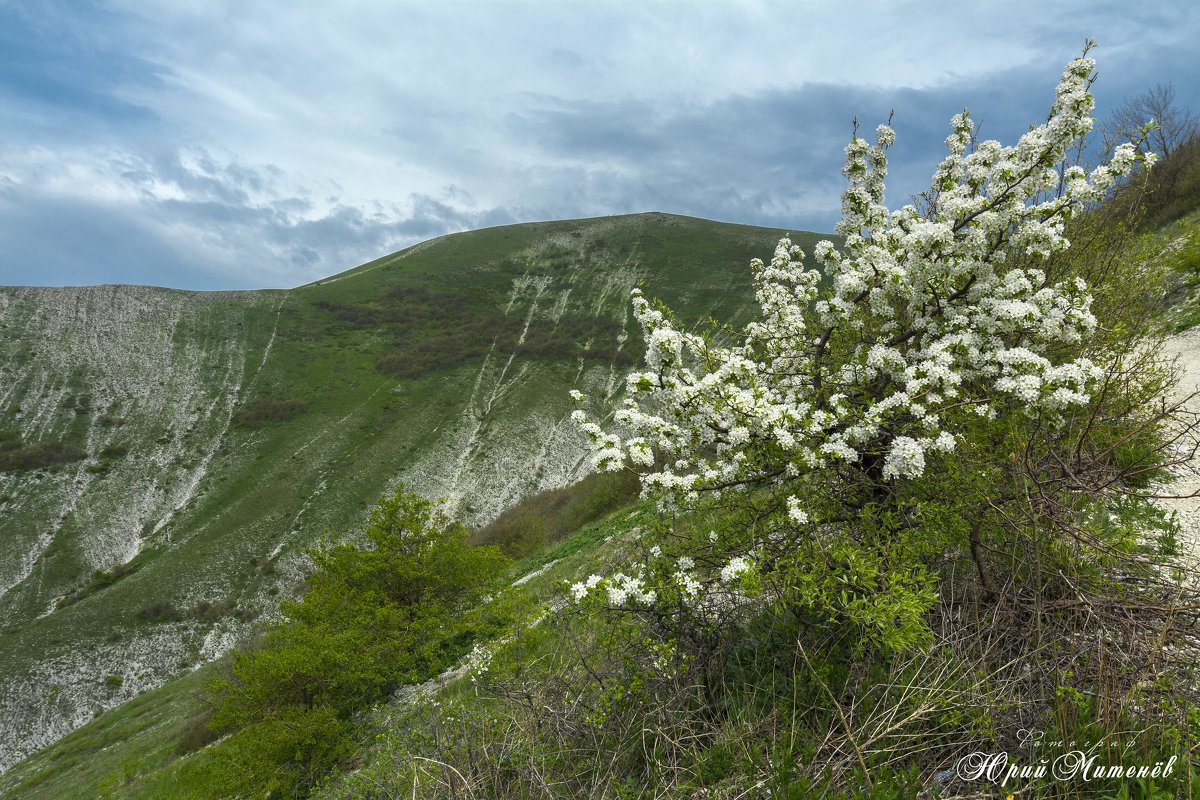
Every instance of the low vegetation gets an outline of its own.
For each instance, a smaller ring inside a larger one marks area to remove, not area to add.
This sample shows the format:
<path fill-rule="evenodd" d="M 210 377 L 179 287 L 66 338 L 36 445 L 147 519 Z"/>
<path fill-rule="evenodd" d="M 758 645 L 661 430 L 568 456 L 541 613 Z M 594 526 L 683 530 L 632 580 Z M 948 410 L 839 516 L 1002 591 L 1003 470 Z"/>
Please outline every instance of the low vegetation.
<path fill-rule="evenodd" d="M 595 473 L 570 486 L 540 493 L 510 508 L 488 525 L 472 534 L 472 544 L 496 545 L 510 558 L 524 558 L 540 552 L 582 526 L 632 502 L 638 494 L 639 486 L 637 476 L 630 472 Z"/>
<path fill-rule="evenodd" d="M 183 618 L 184 614 L 170 602 L 164 600 L 155 602 L 139 609 L 135 614 L 140 618 L 152 622 L 175 622 Z"/>
<path fill-rule="evenodd" d="M 257 428 L 269 423 L 290 421 L 294 415 L 307 411 L 308 403 L 300 400 L 288 399 L 267 396 L 253 399 L 249 401 L 235 411 L 232 418 L 232 425 L 248 428 Z"/>
<path fill-rule="evenodd" d="M 228 616 L 235 614 L 237 610 L 236 602 L 230 598 L 214 603 L 207 601 L 200 601 L 188 609 L 188 616 L 203 622 L 211 623 Z"/>
<path fill-rule="evenodd" d="M 320 300 L 315 306 L 343 324 L 367 327 L 380 327 L 391 332 L 394 338 L 391 347 L 376 363 L 376 370 L 402 378 L 413 378 L 491 353 L 531 357 L 597 359 L 621 365 L 631 365 L 636 357 L 636 341 L 625 341 L 619 324 L 600 315 L 588 318 L 566 313 L 555 319 L 536 317 L 525 320 L 518 317 L 473 308 L 467 295 L 455 292 L 435 292 L 423 288 L 397 287 L 385 291 L 371 303 L 357 304 Z"/>
<path fill-rule="evenodd" d="M 83 586 L 61 597 L 56 604 L 59 609 L 75 603 L 115 583 L 135 571 L 135 567 L 128 563 L 122 563 L 105 570 L 99 570 L 95 571 L 88 582 Z"/>
<path fill-rule="evenodd" d="M 62 464 L 80 460 L 86 457 L 86 453 L 75 446 L 61 442 L 40 442 L 29 445 L 24 444 L 15 430 L 0 430 L 0 471 L 15 471 L 51 468 Z"/>

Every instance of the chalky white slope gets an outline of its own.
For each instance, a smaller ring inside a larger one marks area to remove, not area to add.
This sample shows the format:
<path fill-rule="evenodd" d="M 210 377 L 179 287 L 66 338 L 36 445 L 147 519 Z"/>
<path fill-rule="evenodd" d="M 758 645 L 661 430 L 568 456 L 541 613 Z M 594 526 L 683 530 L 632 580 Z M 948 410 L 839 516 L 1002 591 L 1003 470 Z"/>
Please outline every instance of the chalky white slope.
<path fill-rule="evenodd" d="M 33 626 L 56 613 L 56 600 L 78 585 L 79 575 L 129 562 L 148 541 L 169 535 L 163 528 L 195 498 L 237 405 L 260 364 L 270 339 L 247 320 L 251 312 L 269 313 L 281 293 L 192 293 L 138 286 L 0 289 L 0 416 L 27 443 L 80 438 L 91 457 L 46 472 L 0 472 L 0 496 L 7 497 L 0 512 L 0 624 L 7 629 L 0 652 L 0 768 L 91 718 L 94 710 L 115 704 L 174 675 L 198 630 L 157 628 L 116 637 L 109 626 L 80 638 L 45 623 L 40 630 L 58 630 L 35 648 L 19 628 L 23 622 Z M 97 455 L 109 446 L 127 447 L 133 457 L 115 458 L 100 471 Z"/>

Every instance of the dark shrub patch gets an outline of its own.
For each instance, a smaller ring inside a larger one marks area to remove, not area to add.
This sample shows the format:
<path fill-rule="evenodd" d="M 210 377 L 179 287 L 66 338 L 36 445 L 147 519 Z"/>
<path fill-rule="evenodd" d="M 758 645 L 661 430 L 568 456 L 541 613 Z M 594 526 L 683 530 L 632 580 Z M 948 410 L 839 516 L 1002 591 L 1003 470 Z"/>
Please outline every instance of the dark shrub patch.
<path fill-rule="evenodd" d="M 270 575 L 276 572 L 275 563 L 268 557 L 267 556 L 251 559 L 250 563 L 256 570 L 261 572 L 266 575 Z"/>
<path fill-rule="evenodd" d="M 128 452 L 128 448 L 123 445 L 109 445 L 101 450 L 100 455 L 103 458 L 119 458 L 125 456 Z"/>
<path fill-rule="evenodd" d="M 143 608 L 138 611 L 137 615 L 142 618 L 153 622 L 174 621 L 180 620 L 183 614 L 168 601 L 159 601 Z"/>
<path fill-rule="evenodd" d="M 497 545 L 508 557 L 521 558 L 561 539 L 581 526 L 631 502 L 639 492 L 639 481 L 635 474 L 623 471 L 615 473 L 595 473 L 570 486 L 537 494 L 511 508 L 487 526 L 474 532 L 471 537 L 472 544 Z"/>
<path fill-rule="evenodd" d="M 588 317 L 565 315 L 556 321 L 533 319 L 527 326 L 522 314 L 511 316 L 472 309 L 467 295 L 454 292 L 436 292 L 421 288 L 393 287 L 368 304 L 353 304 L 324 301 L 316 303 L 317 308 L 330 314 L 341 324 L 389 328 L 394 334 L 392 348 L 377 361 L 376 370 L 402 378 L 414 378 L 493 352 L 506 357 L 514 354 L 528 357 L 597 359 L 625 365 L 634 363 L 637 357 L 636 334 L 623 343 L 619 339 L 622 329 L 618 323 L 601 316 Z"/>
<path fill-rule="evenodd" d="M 505 356 L 514 354 L 528 357 L 601 359 L 627 365 L 636 361 L 636 350 L 631 341 L 619 343 L 620 326 L 604 317 L 585 318 L 564 316 L 555 325 L 543 320 L 532 320 L 522 341 L 521 334 L 524 324 L 520 319 L 496 314 L 464 316 L 435 331 L 403 330 L 397 333 L 391 350 L 377 362 L 376 369 L 386 374 L 412 378 L 477 357 L 481 357 L 492 351 Z"/>
<path fill-rule="evenodd" d="M 71 605 L 87 597 L 90 593 L 85 589 L 81 588 L 73 591 L 57 600 L 56 607 L 61 608 Z"/>
<path fill-rule="evenodd" d="M 232 598 L 214 603 L 207 601 L 201 601 L 189 610 L 189 616 L 207 622 L 214 622 L 237 611 L 235 602 Z"/>
<path fill-rule="evenodd" d="M 268 396 L 257 398 L 248 402 L 234 413 L 232 421 L 234 425 L 243 427 L 256 428 L 271 422 L 281 422 L 290 420 L 293 415 L 304 412 L 308 409 L 308 405 L 305 401 L 283 399 Z"/>
<path fill-rule="evenodd" d="M 77 602 L 98 591 L 114 583 L 118 580 L 135 571 L 134 567 L 129 564 L 119 564 L 108 570 L 98 570 L 94 572 L 89 582 L 83 587 L 77 589 L 58 600 L 57 607 L 62 608 Z"/>
<path fill-rule="evenodd" d="M 66 396 L 63 402 L 63 407 L 68 410 L 73 410 L 78 414 L 84 414 L 92 412 L 90 395 L 84 394 L 78 395 L 70 395 Z"/>
<path fill-rule="evenodd" d="M 179 731 L 179 737 L 174 750 L 177 755 L 183 755 L 200 749 L 217 740 L 220 736 L 209 726 L 213 714 L 210 710 L 188 720 Z"/>
<path fill-rule="evenodd" d="M 130 564 L 119 564 L 106 571 L 99 570 L 94 573 L 91 581 L 87 584 L 86 589 L 89 592 L 94 592 L 114 583 L 118 580 L 136 571 Z"/>
<path fill-rule="evenodd" d="M 0 449 L 0 471 L 10 471 L 36 469 L 50 467 L 69 462 L 83 459 L 86 454 L 78 448 L 61 442 L 40 442 L 24 448 L 18 439 L 16 446 L 6 446 Z"/>

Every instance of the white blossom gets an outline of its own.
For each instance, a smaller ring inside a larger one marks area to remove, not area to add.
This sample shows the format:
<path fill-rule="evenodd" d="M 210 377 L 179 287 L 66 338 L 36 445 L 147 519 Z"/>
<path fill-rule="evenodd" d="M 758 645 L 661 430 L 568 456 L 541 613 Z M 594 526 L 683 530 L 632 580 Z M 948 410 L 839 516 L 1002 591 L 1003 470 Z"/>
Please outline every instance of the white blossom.
<path fill-rule="evenodd" d="M 798 497 L 788 497 L 788 516 L 796 523 L 802 525 L 808 521 L 808 516 L 804 511 L 800 509 Z"/>
<path fill-rule="evenodd" d="M 570 590 L 574 598 L 577 602 L 582 601 L 590 591 L 602 582 L 602 578 L 600 576 L 593 574 L 584 582 L 575 583 Z"/>
<path fill-rule="evenodd" d="M 741 556 L 735 556 L 721 569 L 720 578 L 723 583 L 730 583 L 736 581 L 743 575 L 751 571 L 753 567 L 753 563 L 746 558 Z"/>
<path fill-rule="evenodd" d="M 654 602 L 657 593 L 647 588 L 641 575 L 631 577 L 619 572 L 613 575 L 607 580 L 606 592 L 609 603 L 616 606 L 624 605 L 629 601 L 648 605 Z"/>

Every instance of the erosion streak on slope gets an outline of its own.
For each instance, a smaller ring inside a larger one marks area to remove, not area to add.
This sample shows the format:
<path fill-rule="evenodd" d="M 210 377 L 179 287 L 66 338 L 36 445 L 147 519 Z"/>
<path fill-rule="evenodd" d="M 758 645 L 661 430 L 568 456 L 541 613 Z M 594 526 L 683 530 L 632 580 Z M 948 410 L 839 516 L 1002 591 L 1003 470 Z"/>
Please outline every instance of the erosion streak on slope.
<path fill-rule="evenodd" d="M 251 391 L 256 384 L 260 374 L 267 361 L 278 330 L 280 313 L 285 297 L 280 297 L 275 306 L 274 311 L 275 316 L 271 334 L 264 349 L 262 357 L 253 375 L 244 387 L 247 394 Z M 243 400 L 248 399 L 243 396 Z"/>
<path fill-rule="evenodd" d="M 293 456 L 297 455 L 319 440 L 323 438 L 333 431 L 339 430 L 346 421 L 356 414 L 361 412 L 368 402 L 378 394 L 386 386 L 380 386 L 372 392 L 360 403 L 344 416 L 331 425 L 324 428 L 315 436 L 295 451 L 294 450 Z"/>
<path fill-rule="evenodd" d="M 458 425 L 441 436 L 441 442 L 433 448 L 447 454 L 445 460 L 426 458 L 408 470 L 409 486 L 448 500 L 447 510 L 473 525 L 487 522 L 509 505 L 539 491 L 560 487 L 579 477 L 587 462 L 583 438 L 570 420 L 566 390 L 573 385 L 586 387 L 590 396 L 612 391 L 624 371 L 615 362 L 589 368 L 584 358 L 556 381 L 559 395 L 534 400 L 538 387 L 549 377 L 544 365 L 512 355 L 496 364 L 491 351 L 473 379 L 472 390 L 461 411 Z M 529 302 L 518 342 L 525 342 L 535 319 L 551 321 L 551 332 L 557 331 L 561 319 L 575 308 L 575 315 L 604 308 L 615 295 L 623 298 L 639 279 L 639 271 L 627 262 L 615 275 L 604 269 L 584 269 L 573 276 L 594 291 L 580 293 L 574 283 L 554 294 L 552 303 L 543 302 L 554 280 L 544 275 L 523 275 L 513 279 L 504 309 L 511 315 L 524 300 Z M 622 307 L 618 343 L 627 341 L 628 312 Z M 524 408 L 519 415 L 514 415 L 514 407 Z"/>
<path fill-rule="evenodd" d="M 198 466 L 191 470 L 183 482 L 177 485 L 172 506 L 153 527 L 148 538 L 155 536 L 192 500 L 201 481 L 207 473 L 208 466 L 219 447 L 230 425 L 236 400 L 240 393 L 241 386 L 238 377 L 240 370 L 230 369 L 226 374 L 223 384 L 216 394 L 216 398 L 210 406 L 207 418 L 211 419 L 219 413 L 221 418 L 219 429 L 211 438 Z M 223 411 L 217 413 L 217 407 L 223 403 L 224 407 Z M 235 362 L 231 358 L 229 364 L 232 368 Z"/>
<path fill-rule="evenodd" d="M 40 661 L 26 676 L 0 683 L 0 717 L 9 722 L 20 720 L 22 736 L 18 737 L 11 725 L 6 725 L 5 735 L 0 737 L 0 771 L 6 769 L 29 752 L 52 742 L 89 721 L 104 709 L 114 707 L 146 691 L 160 686 L 176 674 L 179 664 L 198 644 L 199 625 L 192 623 L 183 623 L 170 629 L 159 628 L 135 633 L 116 644 L 101 640 L 94 649 L 82 649 L 72 644 L 51 646 Z M 115 674 L 123 679 L 119 687 L 106 686 L 101 676 Z M 97 684 L 105 689 L 96 694 Z"/>
<path fill-rule="evenodd" d="M 610 293 L 616 290 L 622 290 L 622 303 L 626 302 L 632 289 L 636 287 L 641 277 L 641 271 L 636 260 L 637 250 L 636 244 L 623 263 L 605 271 L 605 280 L 601 283 L 601 287 L 593 313 L 594 316 L 601 316 L 604 304 Z"/>
<path fill-rule="evenodd" d="M 280 554 L 285 546 L 301 532 L 300 520 L 308 510 L 313 500 L 323 492 L 327 486 L 327 472 L 324 472 L 320 481 L 303 503 L 290 524 L 287 532 L 268 556 L 273 559 Z"/>
<path fill-rule="evenodd" d="M 0 598 L 4 597 L 7 593 L 26 580 L 40 562 L 42 557 L 53 541 L 53 531 L 39 533 L 31 548 L 21 555 L 18 568 L 0 587 Z M 0 623 L 7 624 L 14 620 L 0 608 Z M 38 584 L 41 589 L 42 583 Z"/>
<path fill-rule="evenodd" d="M 560 321 L 568 306 L 568 301 L 574 286 L 569 286 L 562 291 L 549 313 L 549 318 L 557 325 Z"/>
<path fill-rule="evenodd" d="M 198 466 L 176 493 L 177 498 L 171 510 L 161 517 L 147 538 L 157 535 L 194 497 L 197 489 L 208 471 L 208 467 L 225 438 L 230 426 L 236 403 L 240 400 L 244 401 L 256 383 L 268 359 L 277 334 L 281 308 L 285 298 L 281 297 L 275 302 L 273 327 L 258 364 L 253 374 L 243 387 L 240 377 L 243 372 L 246 358 L 244 340 L 237 352 L 230 351 L 224 381 L 214 394 L 217 399 L 211 404 L 205 417 L 210 419 L 219 414 L 221 421 L 218 431 L 211 438 Z M 224 399 L 224 408 L 218 412 L 218 406 L 222 404 Z"/>
<path fill-rule="evenodd" d="M 551 483 L 568 483 L 571 476 L 578 474 L 588 457 L 587 450 L 580 449 L 576 457 L 565 462 L 566 469 L 561 469 L 564 462 L 561 450 L 561 442 L 569 440 L 571 434 L 575 432 L 575 423 L 569 417 L 565 417 L 550 427 L 547 435 L 530 462 L 530 472 L 534 475 L 540 475 L 549 479 Z M 546 470 L 556 467 L 560 468 L 559 473 L 549 476 L 545 474 Z"/>
<path fill-rule="evenodd" d="M 474 393 L 463 415 L 470 414 L 472 427 L 457 457 L 449 483 L 452 500 L 451 511 L 457 513 L 457 506 L 460 501 L 460 489 L 462 478 L 468 462 L 475 453 L 479 443 L 479 434 L 496 401 L 505 385 L 505 378 L 516 355 L 515 348 L 506 361 L 497 379 L 493 390 L 481 409 L 477 412 L 474 407 Z M 524 343 L 534 316 L 538 302 L 550 282 L 548 276 L 530 281 L 527 285 L 536 288 L 517 345 Z M 519 382 L 526 369 L 524 364 L 510 382 L 514 384 Z M 515 299 L 517 288 L 514 280 L 513 298 Z M 514 300 L 510 300 L 508 308 L 511 309 Z M 476 387 L 480 386 L 477 378 Z"/>

